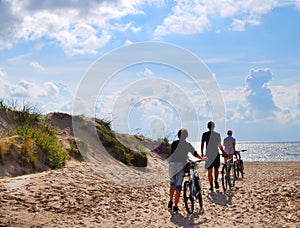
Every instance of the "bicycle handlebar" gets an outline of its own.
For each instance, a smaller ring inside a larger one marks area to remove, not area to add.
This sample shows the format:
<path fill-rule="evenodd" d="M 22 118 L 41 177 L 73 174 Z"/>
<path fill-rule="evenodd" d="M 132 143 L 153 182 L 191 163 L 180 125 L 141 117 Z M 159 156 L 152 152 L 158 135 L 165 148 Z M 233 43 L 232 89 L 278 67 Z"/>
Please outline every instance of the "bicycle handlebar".
<path fill-rule="evenodd" d="M 204 158 L 200 159 L 196 157 L 190 152 L 188 154 L 188 161 L 194 162 L 194 163 L 203 161 L 207 161 L 209 159 L 206 157 L 202 157 Z"/>
<path fill-rule="evenodd" d="M 244 149 L 242 150 L 235 151 L 238 152 L 244 152 L 248 150 Z"/>

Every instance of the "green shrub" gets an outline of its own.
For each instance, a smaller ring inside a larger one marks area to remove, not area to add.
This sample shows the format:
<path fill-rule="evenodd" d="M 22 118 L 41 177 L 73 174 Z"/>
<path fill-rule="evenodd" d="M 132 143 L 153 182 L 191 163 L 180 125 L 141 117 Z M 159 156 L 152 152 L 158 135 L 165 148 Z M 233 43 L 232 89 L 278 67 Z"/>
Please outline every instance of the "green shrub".
<path fill-rule="evenodd" d="M 10 116 L 14 121 L 21 122 L 27 124 L 33 123 L 38 121 L 38 119 L 41 115 L 41 114 L 35 106 L 28 103 L 23 102 L 23 103 L 24 104 L 20 105 L 17 100 L 9 100 L 5 101 L 2 99 L 0 99 L 0 112 L 4 112 L 10 115 Z"/>
<path fill-rule="evenodd" d="M 16 128 L 15 133 L 21 136 L 27 137 L 32 139 L 42 151 L 46 154 L 48 161 L 48 163 L 49 167 L 54 168 L 60 168 L 64 166 L 68 156 L 67 152 L 63 151 L 61 145 L 58 141 L 54 133 L 48 129 L 46 132 L 42 127 L 35 128 L 28 125 L 24 125 L 26 126 L 20 126 Z"/>
<path fill-rule="evenodd" d="M 103 144 L 103 145 L 112 156 L 127 165 L 133 165 L 132 162 L 134 160 L 135 156 L 133 151 L 132 151 L 117 140 L 115 133 L 110 129 L 110 122 L 97 119 L 95 119 L 97 132 L 100 139 Z"/>

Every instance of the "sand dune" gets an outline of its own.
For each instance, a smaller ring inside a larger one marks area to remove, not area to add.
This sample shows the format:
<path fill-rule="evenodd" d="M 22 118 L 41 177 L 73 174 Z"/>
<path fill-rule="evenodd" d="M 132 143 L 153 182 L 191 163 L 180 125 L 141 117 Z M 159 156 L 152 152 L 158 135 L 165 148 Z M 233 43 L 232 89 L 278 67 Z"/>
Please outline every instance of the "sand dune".
<path fill-rule="evenodd" d="M 246 175 L 244 179 L 237 181 L 231 192 L 224 194 L 222 190 L 209 193 L 206 173 L 203 167 L 200 168 L 204 199 L 204 211 L 197 210 L 194 214 L 188 215 L 181 200 L 179 214 L 173 214 L 167 210 L 168 194 L 168 181 L 161 177 L 161 182 L 151 186 L 138 187 L 118 184 L 98 175 L 85 163 L 77 163 L 60 170 L 54 170 L 41 173 L 0 180 L 0 201 L 1 205 L 0 226 L 39 227 L 139 227 L 300 227 L 300 163 L 245 163 Z M 119 173 L 121 179 L 122 173 Z"/>

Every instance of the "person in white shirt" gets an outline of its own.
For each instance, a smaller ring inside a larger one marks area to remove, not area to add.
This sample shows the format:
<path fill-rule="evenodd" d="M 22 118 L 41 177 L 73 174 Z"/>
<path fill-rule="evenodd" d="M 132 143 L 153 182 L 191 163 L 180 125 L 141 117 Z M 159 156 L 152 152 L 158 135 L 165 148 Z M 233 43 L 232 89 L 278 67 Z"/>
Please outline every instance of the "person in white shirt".
<path fill-rule="evenodd" d="M 232 130 L 228 130 L 227 135 L 227 137 L 223 139 L 224 150 L 227 155 L 227 157 L 225 156 L 224 158 L 225 164 L 229 158 L 230 159 L 232 160 L 236 150 L 235 151 L 236 140 L 233 136 L 232 138 Z"/>

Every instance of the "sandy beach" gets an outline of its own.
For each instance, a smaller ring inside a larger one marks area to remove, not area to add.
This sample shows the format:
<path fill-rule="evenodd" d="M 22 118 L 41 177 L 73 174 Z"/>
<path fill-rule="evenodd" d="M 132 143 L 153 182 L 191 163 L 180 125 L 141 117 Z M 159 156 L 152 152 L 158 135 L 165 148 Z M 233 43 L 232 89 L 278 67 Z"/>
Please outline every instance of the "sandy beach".
<path fill-rule="evenodd" d="M 0 201 L 1 205 L 0 226 L 37 227 L 165 227 L 300 227 L 300 164 L 296 162 L 282 163 L 245 163 L 245 179 L 237 181 L 232 191 L 224 194 L 222 189 L 209 192 L 205 169 L 200 168 L 204 200 L 204 210 L 200 212 L 198 204 L 195 211 L 191 216 L 186 213 L 181 196 L 178 215 L 167 210 L 168 194 L 168 184 L 167 180 L 153 186 L 137 187 L 131 187 L 114 183 L 98 175 L 85 163 L 75 164 L 60 170 L 55 170 L 12 178 L 6 178 L 0 179 Z"/>

